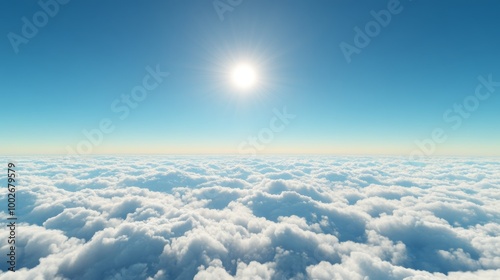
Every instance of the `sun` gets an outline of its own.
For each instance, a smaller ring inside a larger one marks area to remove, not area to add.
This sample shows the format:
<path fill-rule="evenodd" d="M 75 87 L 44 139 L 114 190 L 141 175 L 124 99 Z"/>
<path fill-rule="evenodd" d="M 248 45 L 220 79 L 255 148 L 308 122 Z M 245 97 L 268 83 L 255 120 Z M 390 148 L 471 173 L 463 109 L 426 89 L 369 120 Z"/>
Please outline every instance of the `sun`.
<path fill-rule="evenodd" d="M 231 75 L 231 79 L 233 83 L 237 88 L 242 90 L 246 90 L 250 89 L 256 85 L 257 81 L 257 73 L 254 67 L 251 65 L 247 63 L 240 63 L 232 70 Z"/>

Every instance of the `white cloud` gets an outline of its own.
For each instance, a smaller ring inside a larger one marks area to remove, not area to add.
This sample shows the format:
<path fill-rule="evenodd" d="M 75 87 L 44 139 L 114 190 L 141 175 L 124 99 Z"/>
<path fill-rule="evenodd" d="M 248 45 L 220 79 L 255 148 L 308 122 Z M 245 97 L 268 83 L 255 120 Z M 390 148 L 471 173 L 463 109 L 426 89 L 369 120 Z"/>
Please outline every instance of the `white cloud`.
<path fill-rule="evenodd" d="M 17 214 L 24 223 L 18 226 L 18 272 L 7 272 L 4 261 L 0 279 L 308 279 L 409 279 L 496 279 L 500 273 L 500 210 L 498 206 L 500 195 L 499 161 L 488 159 L 439 158 L 416 163 L 399 158 L 353 157 L 270 157 L 254 158 L 232 157 L 89 157 L 77 163 L 59 157 L 20 158 L 17 163 L 22 175 L 19 179 Z M 0 240 L 6 240 L 7 232 L 0 231 Z M 0 247 L 4 253 L 8 247 L 5 241 Z M 5 206 L 6 198 L 3 194 L 0 204 Z"/>

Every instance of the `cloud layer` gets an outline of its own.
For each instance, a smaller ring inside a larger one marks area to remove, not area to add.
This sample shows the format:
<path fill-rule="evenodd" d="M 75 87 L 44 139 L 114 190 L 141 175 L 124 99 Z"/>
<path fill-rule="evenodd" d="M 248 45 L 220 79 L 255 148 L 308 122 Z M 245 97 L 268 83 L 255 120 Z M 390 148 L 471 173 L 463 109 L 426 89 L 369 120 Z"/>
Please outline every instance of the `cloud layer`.
<path fill-rule="evenodd" d="M 390 157 L 259 157 L 255 158 L 207 156 L 203 157 L 101 157 L 85 158 L 78 162 L 61 157 L 17 158 L 19 179 L 17 214 L 19 218 L 17 249 L 18 272 L 8 272 L 3 260 L 0 279 L 326 279 L 415 279 L 499 279 L 500 272 L 500 160 L 484 158 L 436 158 L 420 162 L 410 162 L 402 158 Z M 0 240 L 7 240 L 7 231 L 0 231 Z M 1 242 L 1 252 L 7 252 L 7 242 Z M 0 200 L 0 205 L 7 205 L 4 193 Z M 2 211 L 0 221 L 6 221 L 7 215 Z M 3 182 L 7 176 L 0 175 Z"/>

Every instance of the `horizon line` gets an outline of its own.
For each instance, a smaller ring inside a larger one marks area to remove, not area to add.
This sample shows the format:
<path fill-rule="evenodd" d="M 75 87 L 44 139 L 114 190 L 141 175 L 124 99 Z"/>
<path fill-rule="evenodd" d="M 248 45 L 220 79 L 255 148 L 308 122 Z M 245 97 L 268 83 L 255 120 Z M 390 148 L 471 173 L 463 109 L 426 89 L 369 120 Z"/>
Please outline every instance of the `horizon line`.
<path fill-rule="evenodd" d="M 88 157 L 111 156 L 224 156 L 247 157 L 284 156 L 335 156 L 358 157 L 411 157 L 407 154 L 395 154 L 373 153 L 360 154 L 344 153 L 346 154 L 340 153 L 264 153 L 253 155 L 249 154 L 229 153 L 98 153 L 81 155 L 77 154 L 73 155 L 65 153 L 32 153 L 28 154 L 0 154 L 0 157 L 18 157 L 41 156 L 75 157 Z M 500 158 L 500 155 L 458 154 L 436 154 L 434 155 L 425 155 L 419 158 L 421 159 L 447 157 L 455 157 L 464 158 L 468 157 L 491 158 Z"/>

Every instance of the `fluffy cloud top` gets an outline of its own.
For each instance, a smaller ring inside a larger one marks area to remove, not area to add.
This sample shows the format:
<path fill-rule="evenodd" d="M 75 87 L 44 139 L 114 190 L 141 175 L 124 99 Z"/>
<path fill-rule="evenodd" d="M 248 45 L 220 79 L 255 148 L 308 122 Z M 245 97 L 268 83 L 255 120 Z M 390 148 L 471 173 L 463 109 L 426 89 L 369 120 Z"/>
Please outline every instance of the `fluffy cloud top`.
<path fill-rule="evenodd" d="M 395 157 L 272 157 L 252 158 L 230 157 L 102 157 L 88 157 L 76 163 L 63 157 L 18 158 L 17 214 L 19 218 L 17 240 L 17 272 L 7 272 L 6 262 L 2 261 L 1 279 L 326 279 L 500 279 L 500 160 L 480 158 L 438 158 L 420 162 L 411 162 Z M 1 252 L 7 252 L 8 244 L 4 241 L 0 246 Z M 0 240 L 7 240 L 7 231 L 0 231 Z M 5 193 L 0 198 L 0 205 L 7 205 Z M 7 215 L 2 211 L 0 221 L 6 221 Z M 3 182 L 7 175 L 0 175 Z"/>

